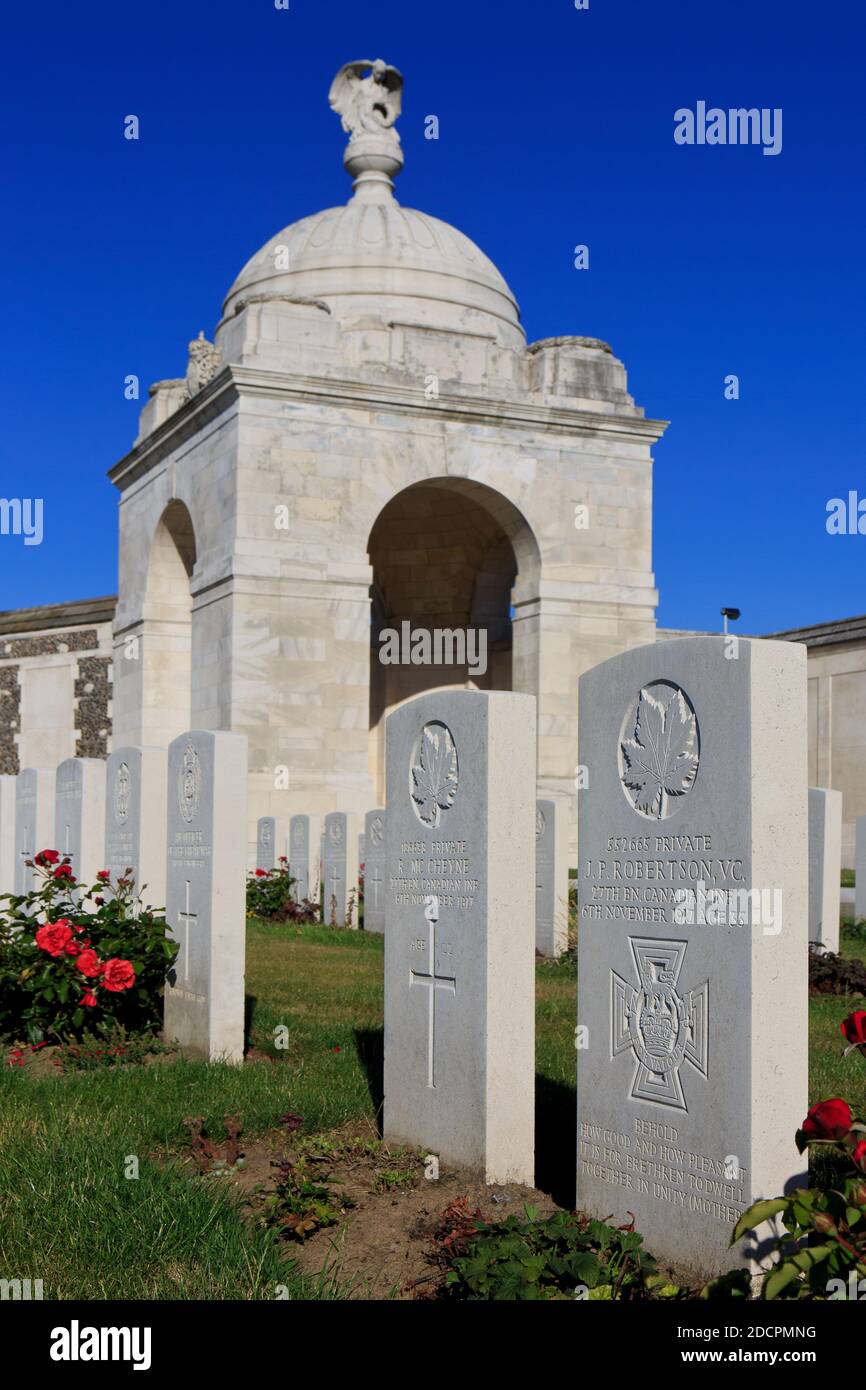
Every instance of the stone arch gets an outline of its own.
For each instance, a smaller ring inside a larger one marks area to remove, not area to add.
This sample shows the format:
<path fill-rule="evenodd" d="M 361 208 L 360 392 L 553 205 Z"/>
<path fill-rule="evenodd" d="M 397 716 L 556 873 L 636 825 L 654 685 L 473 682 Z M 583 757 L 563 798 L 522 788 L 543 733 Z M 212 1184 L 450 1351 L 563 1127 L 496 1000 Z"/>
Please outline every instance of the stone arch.
<path fill-rule="evenodd" d="M 448 687 L 536 691 L 530 649 L 535 642 L 527 624 L 520 622 L 520 606 L 538 595 L 541 552 L 526 518 L 511 501 L 489 486 L 464 478 L 443 475 L 413 483 L 394 495 L 380 510 L 369 533 L 368 552 L 372 568 L 370 674 L 370 769 L 379 798 L 384 792 L 384 724 L 386 715 L 405 700 L 430 689 Z M 400 661 L 394 663 L 394 637 L 398 636 Z M 422 658 L 417 664 L 405 661 L 407 654 Z"/>
<path fill-rule="evenodd" d="M 172 500 L 162 513 L 151 542 L 142 612 L 142 674 L 143 714 L 142 743 L 166 746 L 173 738 L 191 727 L 192 681 L 192 604 L 191 581 L 196 561 L 196 541 L 192 519 L 186 505 L 178 500 Z"/>

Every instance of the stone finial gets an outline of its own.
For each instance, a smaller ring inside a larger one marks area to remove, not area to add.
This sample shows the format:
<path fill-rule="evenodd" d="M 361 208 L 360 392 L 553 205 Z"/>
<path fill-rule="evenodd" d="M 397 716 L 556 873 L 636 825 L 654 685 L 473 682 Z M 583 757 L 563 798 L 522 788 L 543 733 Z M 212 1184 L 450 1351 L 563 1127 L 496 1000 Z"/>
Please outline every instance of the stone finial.
<path fill-rule="evenodd" d="M 355 198 L 369 202 L 386 202 L 392 195 L 392 179 L 402 168 L 404 160 L 395 123 L 401 112 L 403 79 L 398 69 L 379 59 L 355 61 L 345 64 L 334 79 L 329 94 L 330 106 L 341 118 L 342 128 L 350 137 L 344 156 L 344 166 L 354 180 Z"/>
<path fill-rule="evenodd" d="M 205 386 L 215 376 L 220 364 L 220 349 L 205 339 L 204 332 L 200 331 L 198 338 L 190 342 L 185 394 L 189 399 Z"/>

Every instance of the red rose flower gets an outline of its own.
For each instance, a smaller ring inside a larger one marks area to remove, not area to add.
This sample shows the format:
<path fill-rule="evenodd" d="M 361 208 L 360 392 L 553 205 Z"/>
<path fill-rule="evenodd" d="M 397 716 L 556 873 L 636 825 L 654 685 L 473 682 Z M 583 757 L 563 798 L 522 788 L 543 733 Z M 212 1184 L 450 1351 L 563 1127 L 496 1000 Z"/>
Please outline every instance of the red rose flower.
<path fill-rule="evenodd" d="M 849 1132 L 852 1121 L 852 1111 L 846 1102 L 838 1097 L 814 1104 L 810 1109 L 802 1127 L 802 1132 L 808 1139 L 827 1140 L 837 1140 L 842 1138 Z"/>
<path fill-rule="evenodd" d="M 866 1172 L 866 1139 L 861 1139 L 855 1146 L 853 1150 L 852 1157 L 855 1164 L 861 1171 Z"/>
<path fill-rule="evenodd" d="M 858 1010 L 850 1014 L 840 1025 L 843 1035 L 851 1046 L 866 1046 L 866 1010 Z"/>
<path fill-rule="evenodd" d="M 76 967 L 82 974 L 89 978 L 96 977 L 100 972 L 100 962 L 97 954 L 95 950 L 91 948 L 87 948 L 81 952 L 76 961 Z"/>
<path fill-rule="evenodd" d="M 95 905 L 100 906 L 104 905 L 105 899 L 100 896 L 95 896 L 94 901 Z"/>
<path fill-rule="evenodd" d="M 53 957 L 62 956 L 73 937 L 73 933 L 67 919 L 61 919 L 55 923 L 47 923 L 37 929 L 35 939 L 37 945 Z"/>
<path fill-rule="evenodd" d="M 111 992 L 121 992 L 132 987 L 136 978 L 134 970 L 130 962 L 119 958 L 111 958 L 101 968 L 104 987 Z"/>
<path fill-rule="evenodd" d="M 58 863 L 59 858 L 59 852 L 55 850 L 47 849 L 36 854 L 34 862 L 38 865 L 45 866 Z"/>
<path fill-rule="evenodd" d="M 80 944 L 74 940 L 65 947 L 65 954 L 72 956 L 78 955 L 80 948 Z"/>
<path fill-rule="evenodd" d="M 69 879 L 74 881 L 74 875 L 71 865 L 67 864 L 60 864 L 53 872 L 54 879 Z"/>
<path fill-rule="evenodd" d="M 257 868 L 255 871 L 255 875 L 259 877 L 267 876 L 267 871 L 261 868 Z"/>
<path fill-rule="evenodd" d="M 80 1002 L 83 1007 L 93 1007 L 97 1005 L 97 999 L 94 993 L 93 994 L 89 989 L 82 997 Z"/>
<path fill-rule="evenodd" d="M 99 881 L 104 882 L 108 882 L 110 878 L 109 870 L 100 870 L 96 876 Z"/>

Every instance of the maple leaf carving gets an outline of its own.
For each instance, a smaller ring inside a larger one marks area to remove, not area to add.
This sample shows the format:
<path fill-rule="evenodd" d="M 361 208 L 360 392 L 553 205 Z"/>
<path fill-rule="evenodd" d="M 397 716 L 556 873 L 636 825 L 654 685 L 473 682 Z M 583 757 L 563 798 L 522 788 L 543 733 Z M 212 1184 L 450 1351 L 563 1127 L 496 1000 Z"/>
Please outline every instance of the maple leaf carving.
<path fill-rule="evenodd" d="M 666 703 L 645 689 L 639 695 L 635 720 L 634 737 L 621 742 L 623 762 L 622 782 L 630 789 L 632 801 L 636 809 L 646 815 L 660 819 L 668 815 L 668 798 L 683 796 L 695 782 L 698 764 L 696 717 L 679 689 L 674 691 Z"/>
<path fill-rule="evenodd" d="M 421 734 L 418 762 L 411 767 L 411 795 L 418 817 L 425 825 L 436 827 L 439 823 L 442 812 L 450 808 L 453 803 L 458 783 L 458 770 L 456 749 L 450 732 L 443 724 L 431 723 L 424 726 Z"/>

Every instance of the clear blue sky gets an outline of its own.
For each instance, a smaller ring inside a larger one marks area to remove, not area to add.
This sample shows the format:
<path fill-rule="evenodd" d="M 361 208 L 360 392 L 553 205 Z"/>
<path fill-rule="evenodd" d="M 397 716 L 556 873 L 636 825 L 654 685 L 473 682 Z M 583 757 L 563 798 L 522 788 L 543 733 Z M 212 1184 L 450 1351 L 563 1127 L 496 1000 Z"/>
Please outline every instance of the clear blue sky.
<path fill-rule="evenodd" d="M 268 0 L 72 5 L 49 1 L 6 11 L 0 104 L 6 140 L 2 239 L 4 350 L 0 495 L 45 498 L 45 541 L 38 547 L 0 536 L 0 608 L 92 596 L 116 591 L 116 493 L 104 474 L 134 440 L 138 405 L 123 400 L 123 378 L 133 372 L 146 384 L 185 373 L 186 344 L 202 327 L 211 337 L 223 296 L 244 261 L 281 226 L 348 197 L 339 123 L 326 104 L 329 83 L 344 60 L 382 56 L 406 75 L 399 199 L 453 222 L 478 242 L 499 266 L 519 298 L 529 339 L 570 332 L 603 337 L 627 366 L 631 390 L 648 415 L 673 421 L 655 452 L 654 554 L 662 625 L 714 628 L 723 602 L 743 608 L 742 630 L 757 632 L 866 612 L 866 537 L 830 537 L 824 529 L 827 499 L 866 487 L 864 460 L 864 142 L 864 17 L 862 4 L 789 0 L 665 1 L 595 0 L 579 13 L 571 0 L 435 0 L 294 0 L 281 12 Z M 783 108 L 783 150 L 774 158 L 755 147 L 676 146 L 673 111 L 700 101 L 713 105 Z M 576 243 L 590 245 L 590 271 L 572 268 Z M 123 117 L 140 116 L 140 141 L 123 140 Z M 725 401 L 723 379 L 738 373 L 742 398 Z M 423 139 L 424 116 L 440 117 L 440 141 Z"/>

